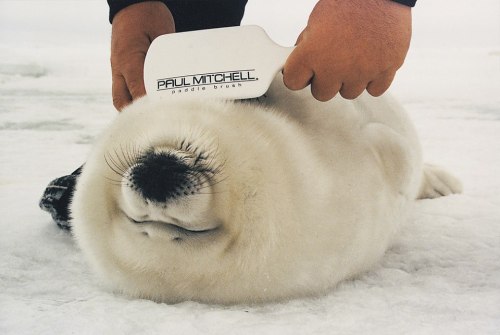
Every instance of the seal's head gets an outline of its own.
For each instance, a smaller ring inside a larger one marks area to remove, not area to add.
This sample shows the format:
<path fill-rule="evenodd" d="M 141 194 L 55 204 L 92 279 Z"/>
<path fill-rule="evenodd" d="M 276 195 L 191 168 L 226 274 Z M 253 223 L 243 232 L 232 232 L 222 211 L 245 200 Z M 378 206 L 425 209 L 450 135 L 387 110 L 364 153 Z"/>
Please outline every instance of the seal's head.
<path fill-rule="evenodd" d="M 270 111 L 264 113 L 261 107 L 246 103 L 218 102 L 179 102 L 173 105 L 154 103 L 144 98 L 122 112 L 96 143 L 86 163 L 76 188 L 72 209 L 74 234 L 89 261 L 114 287 L 131 295 L 170 302 L 190 299 L 222 303 L 272 300 L 293 295 L 281 279 L 287 275 L 285 260 L 293 256 L 281 240 L 297 235 L 292 225 L 298 220 L 290 194 L 299 192 L 289 190 L 297 185 L 290 181 L 291 163 L 283 153 L 287 145 L 272 143 L 283 140 L 283 131 L 287 128 L 285 119 Z M 293 150 L 301 150 L 299 146 L 289 143 Z M 294 138 L 298 133 L 288 130 Z M 293 243 L 294 239 L 289 238 L 287 243 Z"/>

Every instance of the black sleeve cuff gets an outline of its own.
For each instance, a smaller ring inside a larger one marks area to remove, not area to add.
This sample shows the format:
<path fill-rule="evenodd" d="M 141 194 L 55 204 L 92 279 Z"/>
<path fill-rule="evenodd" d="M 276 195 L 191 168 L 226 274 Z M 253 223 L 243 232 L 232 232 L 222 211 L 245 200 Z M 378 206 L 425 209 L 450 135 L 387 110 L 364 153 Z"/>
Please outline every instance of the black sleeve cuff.
<path fill-rule="evenodd" d="M 134 4 L 149 1 L 153 1 L 151 0 L 107 0 L 107 2 L 109 6 L 109 22 L 112 23 L 114 17 L 119 11 L 128 6 Z"/>
<path fill-rule="evenodd" d="M 391 0 L 393 1 L 410 7 L 414 7 L 416 3 L 417 0 Z"/>
<path fill-rule="evenodd" d="M 137 3 L 148 1 L 161 1 L 168 7 L 174 19 L 175 23 L 176 32 L 191 31 L 195 30 L 236 26 L 240 25 L 244 12 L 247 0 L 107 0 L 110 9 L 109 16 L 110 23 L 112 23 L 114 17 L 119 11 L 128 6 Z"/>

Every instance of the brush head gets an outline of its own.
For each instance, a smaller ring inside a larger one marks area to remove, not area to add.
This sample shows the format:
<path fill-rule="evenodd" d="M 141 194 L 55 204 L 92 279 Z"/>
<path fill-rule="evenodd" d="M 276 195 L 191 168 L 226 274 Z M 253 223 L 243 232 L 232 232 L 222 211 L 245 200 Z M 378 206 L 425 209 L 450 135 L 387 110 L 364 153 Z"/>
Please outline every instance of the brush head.
<path fill-rule="evenodd" d="M 230 99 L 246 99 L 262 96 L 268 89 L 277 72 L 282 69 L 286 59 L 293 48 L 286 48 L 275 44 L 261 27 L 255 26 L 242 26 L 238 27 L 220 28 L 162 35 L 153 41 L 146 56 L 144 68 L 144 78 L 147 95 L 154 98 L 167 99 L 192 98 L 196 97 Z"/>

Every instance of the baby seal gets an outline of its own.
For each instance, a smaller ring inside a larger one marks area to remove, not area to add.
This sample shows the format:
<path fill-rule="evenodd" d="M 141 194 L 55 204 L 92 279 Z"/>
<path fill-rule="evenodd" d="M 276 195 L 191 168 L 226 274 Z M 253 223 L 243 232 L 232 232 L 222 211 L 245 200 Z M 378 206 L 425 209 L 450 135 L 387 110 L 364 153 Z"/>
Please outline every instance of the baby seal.
<path fill-rule="evenodd" d="M 439 168 L 422 164 L 421 151 L 414 127 L 400 105 L 388 96 L 375 98 L 365 94 L 352 102 L 338 97 L 327 103 L 315 101 L 307 91 L 293 92 L 284 88 L 281 78 L 276 78 L 266 97 L 256 102 L 196 101 L 155 102 L 143 97 L 124 110 L 95 143 L 77 183 L 71 209 L 74 236 L 90 264 L 116 290 L 131 296 L 172 303 L 187 300 L 223 304 L 267 302 L 323 294 L 340 282 L 368 270 L 382 257 L 417 198 L 447 195 L 462 190 L 459 181 Z"/>

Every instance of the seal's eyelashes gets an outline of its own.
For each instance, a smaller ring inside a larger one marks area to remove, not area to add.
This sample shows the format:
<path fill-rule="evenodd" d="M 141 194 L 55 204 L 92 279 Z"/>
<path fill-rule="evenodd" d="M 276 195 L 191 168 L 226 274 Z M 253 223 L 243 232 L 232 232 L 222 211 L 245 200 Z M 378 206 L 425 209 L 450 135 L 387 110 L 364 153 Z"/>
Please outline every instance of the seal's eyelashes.
<path fill-rule="evenodd" d="M 186 139 L 182 139 L 179 145 L 179 149 L 182 150 L 187 151 L 191 151 L 193 147 L 192 143 L 190 142 Z"/>
<path fill-rule="evenodd" d="M 128 170 L 135 165 L 144 161 L 145 157 L 149 157 L 151 155 L 159 155 L 165 150 L 160 150 L 150 149 L 145 152 L 131 146 L 123 147 L 122 145 L 119 150 L 115 149 L 104 154 L 104 159 L 107 166 L 116 174 L 122 178 L 124 178 Z M 172 155 L 178 160 L 192 167 L 194 173 L 199 173 L 207 176 L 212 176 L 216 174 L 220 171 L 221 167 L 214 166 L 213 159 L 209 159 L 207 155 L 204 151 L 195 152 L 191 155 L 176 155 L 174 150 L 172 150 Z M 191 144 L 182 144 L 183 151 L 188 150 L 193 148 Z"/>
<path fill-rule="evenodd" d="M 196 157 L 194 161 L 194 165 L 196 166 L 197 165 L 201 162 L 206 161 L 207 157 L 206 156 L 202 151 L 201 153 L 199 153 Z"/>
<path fill-rule="evenodd" d="M 215 176 L 220 174 L 223 170 L 224 162 L 216 162 L 216 157 L 219 157 L 218 150 L 218 143 L 211 148 L 210 152 L 209 152 L 185 138 L 178 141 L 177 149 L 186 153 L 188 153 L 188 155 L 184 157 L 185 161 L 192 167 L 192 172 L 197 176 L 202 175 L 210 181 L 210 186 L 212 186 L 214 181 L 212 180 Z"/>
<path fill-rule="evenodd" d="M 139 147 L 129 144 L 125 146 L 120 144 L 119 149 L 115 148 L 111 151 L 105 152 L 104 157 L 107 166 L 116 174 L 121 178 L 124 178 L 127 172 L 138 160 L 143 154 L 143 152 Z"/>
<path fill-rule="evenodd" d="M 222 172 L 224 164 L 217 157 L 217 148 L 213 148 L 208 152 L 184 138 L 175 145 L 170 145 L 163 143 L 151 143 L 145 148 L 141 149 L 135 144 L 122 144 L 118 147 L 113 148 L 104 153 L 104 160 L 109 169 L 113 172 L 113 176 L 107 176 L 106 179 L 117 186 L 124 186 L 140 194 L 142 198 L 161 203 L 165 203 L 172 200 L 195 195 L 213 194 L 212 187 L 224 179 Z"/>

